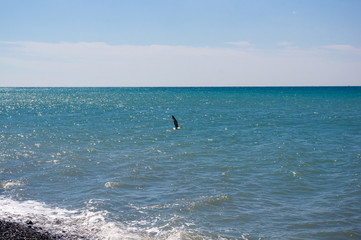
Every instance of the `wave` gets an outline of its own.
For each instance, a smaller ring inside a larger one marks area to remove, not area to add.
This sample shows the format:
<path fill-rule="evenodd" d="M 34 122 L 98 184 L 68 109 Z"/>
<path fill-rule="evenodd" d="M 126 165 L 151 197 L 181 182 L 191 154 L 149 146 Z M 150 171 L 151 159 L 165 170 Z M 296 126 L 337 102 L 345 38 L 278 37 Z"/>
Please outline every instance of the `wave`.
<path fill-rule="evenodd" d="M 144 187 L 145 186 L 135 185 L 129 184 L 118 182 L 107 182 L 103 185 L 107 188 L 111 188 L 118 187 L 128 188 L 143 189 Z"/>
<path fill-rule="evenodd" d="M 5 188 L 5 189 L 14 187 L 15 186 L 19 186 L 24 185 L 24 183 L 18 180 L 6 180 L 8 181 L 4 181 L 0 182 L 0 188 Z"/>
<path fill-rule="evenodd" d="M 107 211 L 95 211 L 90 208 L 74 210 L 69 210 L 62 208 L 51 206 L 44 203 L 32 200 L 18 201 L 8 198 L 0 196 L 0 219 L 11 222 L 24 223 L 31 221 L 36 229 L 43 229 L 51 234 L 60 236 L 66 240 L 74 239 L 103 240 L 126 240 L 130 239 L 135 240 L 140 239 L 144 240 L 153 239 L 226 239 L 219 236 L 211 236 L 187 230 L 188 223 L 178 227 L 170 227 L 171 220 L 164 228 L 154 226 L 154 223 L 145 223 L 144 220 L 134 221 L 130 224 L 124 224 L 119 222 L 113 221 L 108 218 L 109 214 Z"/>
<path fill-rule="evenodd" d="M 22 223 L 28 221 L 32 221 L 37 228 L 44 229 L 49 232 L 56 235 L 64 235 L 65 232 L 69 239 L 80 238 L 82 237 L 86 239 L 103 239 L 107 240 L 124 239 L 141 239 L 136 233 L 132 233 L 118 223 L 109 221 L 106 220 L 107 211 L 101 211 L 93 212 L 85 209 L 83 210 L 69 210 L 57 207 L 53 207 L 49 206 L 44 203 L 30 200 L 24 201 L 16 201 L 8 198 L 0 197 L 0 216 L 3 220 Z"/>

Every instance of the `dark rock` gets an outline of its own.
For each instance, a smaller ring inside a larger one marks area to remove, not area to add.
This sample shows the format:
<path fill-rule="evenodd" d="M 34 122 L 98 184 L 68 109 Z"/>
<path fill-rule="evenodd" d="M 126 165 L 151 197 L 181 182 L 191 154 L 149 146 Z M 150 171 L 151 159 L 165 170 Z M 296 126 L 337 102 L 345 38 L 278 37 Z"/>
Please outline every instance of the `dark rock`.
<path fill-rule="evenodd" d="M 31 220 L 27 220 L 26 223 L 27 224 L 29 225 L 33 225 L 33 222 Z"/>
<path fill-rule="evenodd" d="M 40 227 L 34 226 L 34 223 L 30 220 L 26 221 L 24 224 L 15 222 L 11 219 L 0 219 L 0 240 L 69 240 L 84 239 L 88 239 L 83 236 L 73 235 L 67 234 L 66 231 L 62 231 L 62 233 L 56 234 L 49 233 L 45 228 L 44 230 Z"/>
<path fill-rule="evenodd" d="M 54 235 L 49 234 L 45 234 L 39 231 L 31 226 L 24 225 L 19 223 L 11 222 L 0 220 L 0 239 L 3 240 L 22 240 L 26 239 L 37 240 L 51 240 L 58 239 L 56 240 L 62 239 Z"/>

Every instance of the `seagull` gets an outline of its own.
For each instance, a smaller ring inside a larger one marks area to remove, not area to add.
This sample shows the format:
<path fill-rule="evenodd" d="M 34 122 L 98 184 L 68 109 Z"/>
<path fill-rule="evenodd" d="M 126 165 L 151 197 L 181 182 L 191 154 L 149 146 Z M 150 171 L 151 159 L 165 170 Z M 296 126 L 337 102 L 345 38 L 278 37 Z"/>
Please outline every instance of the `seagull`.
<path fill-rule="evenodd" d="M 172 114 L 172 118 L 174 123 L 175 128 L 174 126 L 173 130 L 181 129 L 181 127 L 179 126 L 177 121 L 173 115 Z"/>

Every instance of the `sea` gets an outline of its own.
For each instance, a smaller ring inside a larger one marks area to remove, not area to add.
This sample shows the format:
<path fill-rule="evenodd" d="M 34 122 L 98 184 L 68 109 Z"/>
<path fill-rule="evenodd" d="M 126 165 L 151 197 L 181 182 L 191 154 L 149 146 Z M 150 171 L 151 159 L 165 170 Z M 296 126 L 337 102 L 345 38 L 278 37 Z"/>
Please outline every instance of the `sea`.
<path fill-rule="evenodd" d="M 361 239 L 361 87 L 233 87 L 145 88 L 0 88 L 0 219 L 15 222 L 31 221 L 35 226 L 68 239 L 112 240 L 133 239 L 243 239 L 275 239 L 279 240 L 318 239 L 330 240 Z M 173 130 L 172 114 L 183 129 Z"/>

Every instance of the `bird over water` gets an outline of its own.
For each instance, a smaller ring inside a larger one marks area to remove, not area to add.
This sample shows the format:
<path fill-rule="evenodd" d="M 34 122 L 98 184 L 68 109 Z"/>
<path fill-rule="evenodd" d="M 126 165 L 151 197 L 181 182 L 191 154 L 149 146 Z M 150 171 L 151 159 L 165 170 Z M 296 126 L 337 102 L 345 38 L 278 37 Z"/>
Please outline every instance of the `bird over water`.
<path fill-rule="evenodd" d="M 181 127 L 179 126 L 177 121 L 176 118 L 172 115 L 173 122 L 175 127 L 174 126 L 173 130 L 181 129 Z"/>

